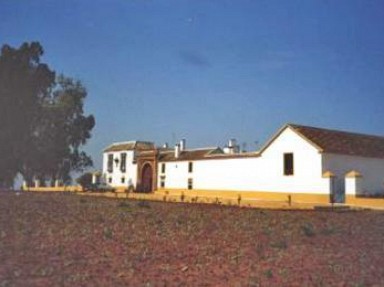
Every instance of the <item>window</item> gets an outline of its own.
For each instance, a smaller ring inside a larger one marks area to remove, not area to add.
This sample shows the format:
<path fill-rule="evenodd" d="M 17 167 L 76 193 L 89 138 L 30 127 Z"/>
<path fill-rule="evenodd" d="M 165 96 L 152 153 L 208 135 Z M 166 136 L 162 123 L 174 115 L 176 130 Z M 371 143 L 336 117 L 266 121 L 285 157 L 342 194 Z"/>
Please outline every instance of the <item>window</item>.
<path fill-rule="evenodd" d="M 109 154 L 108 156 L 107 169 L 108 172 L 111 173 L 113 172 L 113 154 Z"/>
<path fill-rule="evenodd" d="M 193 180 L 194 179 L 190 178 L 188 180 L 188 190 L 192 190 L 193 188 Z"/>
<path fill-rule="evenodd" d="M 161 166 L 161 173 L 165 173 L 166 168 L 165 163 L 162 163 Z"/>
<path fill-rule="evenodd" d="M 121 179 L 121 183 L 124 184 L 125 182 L 125 177 L 122 177 Z"/>
<path fill-rule="evenodd" d="M 285 153 L 284 156 L 284 175 L 289 176 L 294 174 L 294 160 L 293 153 Z"/>
<path fill-rule="evenodd" d="M 188 172 L 191 173 L 193 172 L 193 162 L 189 162 L 188 167 Z"/>
<path fill-rule="evenodd" d="M 109 177 L 108 179 L 108 183 L 112 183 L 112 177 Z"/>
<path fill-rule="evenodd" d="M 125 172 L 126 170 L 126 160 L 127 154 L 125 153 L 121 153 L 120 168 L 121 172 Z"/>
<path fill-rule="evenodd" d="M 163 188 L 165 187 L 165 176 L 161 176 L 160 179 L 160 187 Z"/>

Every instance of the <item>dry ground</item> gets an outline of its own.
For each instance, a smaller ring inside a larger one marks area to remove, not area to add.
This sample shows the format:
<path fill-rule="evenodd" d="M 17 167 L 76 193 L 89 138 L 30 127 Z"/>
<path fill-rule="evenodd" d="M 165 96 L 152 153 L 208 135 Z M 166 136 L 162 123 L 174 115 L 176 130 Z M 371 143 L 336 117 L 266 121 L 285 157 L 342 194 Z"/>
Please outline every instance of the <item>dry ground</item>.
<path fill-rule="evenodd" d="M 214 205 L 165 203 L 78 196 L 73 194 L 55 193 L 30 193 L 0 192 L 0 286 L 384 286 L 384 212 L 364 211 L 335 212 L 327 211 L 288 211 L 252 209 Z"/>

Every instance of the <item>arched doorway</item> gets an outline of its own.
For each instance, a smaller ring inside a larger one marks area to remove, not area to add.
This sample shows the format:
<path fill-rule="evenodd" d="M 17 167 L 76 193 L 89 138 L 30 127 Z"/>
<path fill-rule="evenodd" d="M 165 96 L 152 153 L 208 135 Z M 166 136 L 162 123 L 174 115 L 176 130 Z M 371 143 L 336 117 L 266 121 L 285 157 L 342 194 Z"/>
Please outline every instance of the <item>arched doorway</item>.
<path fill-rule="evenodd" d="M 142 192 L 146 192 L 147 193 L 152 192 L 153 177 L 153 173 L 152 166 L 149 164 L 145 164 L 142 170 L 141 179 L 141 186 Z"/>

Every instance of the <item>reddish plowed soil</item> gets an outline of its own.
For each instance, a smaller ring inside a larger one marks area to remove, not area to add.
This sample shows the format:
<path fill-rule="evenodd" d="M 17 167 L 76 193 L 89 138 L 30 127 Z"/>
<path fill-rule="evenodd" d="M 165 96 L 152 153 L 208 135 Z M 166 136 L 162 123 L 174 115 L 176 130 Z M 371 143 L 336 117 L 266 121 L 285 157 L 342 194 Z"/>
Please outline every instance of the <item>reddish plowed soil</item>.
<path fill-rule="evenodd" d="M 69 194 L 51 194 L 0 192 L 0 286 L 376 286 L 384 286 L 384 212 L 370 211 L 333 212 L 329 211 L 292 211 L 262 210 L 212 205 L 130 201 L 80 196 Z"/>

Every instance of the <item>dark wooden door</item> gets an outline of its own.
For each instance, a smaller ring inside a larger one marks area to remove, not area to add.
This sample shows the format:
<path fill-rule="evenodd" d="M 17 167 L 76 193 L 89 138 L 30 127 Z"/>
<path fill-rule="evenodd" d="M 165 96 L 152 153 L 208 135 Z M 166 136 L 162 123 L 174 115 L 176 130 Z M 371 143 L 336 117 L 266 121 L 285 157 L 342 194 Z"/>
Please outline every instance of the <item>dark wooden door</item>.
<path fill-rule="evenodd" d="M 152 192 L 153 174 L 152 168 L 150 164 L 146 164 L 143 168 L 142 173 L 141 185 L 142 187 L 142 192 L 148 192 L 146 193 Z"/>

